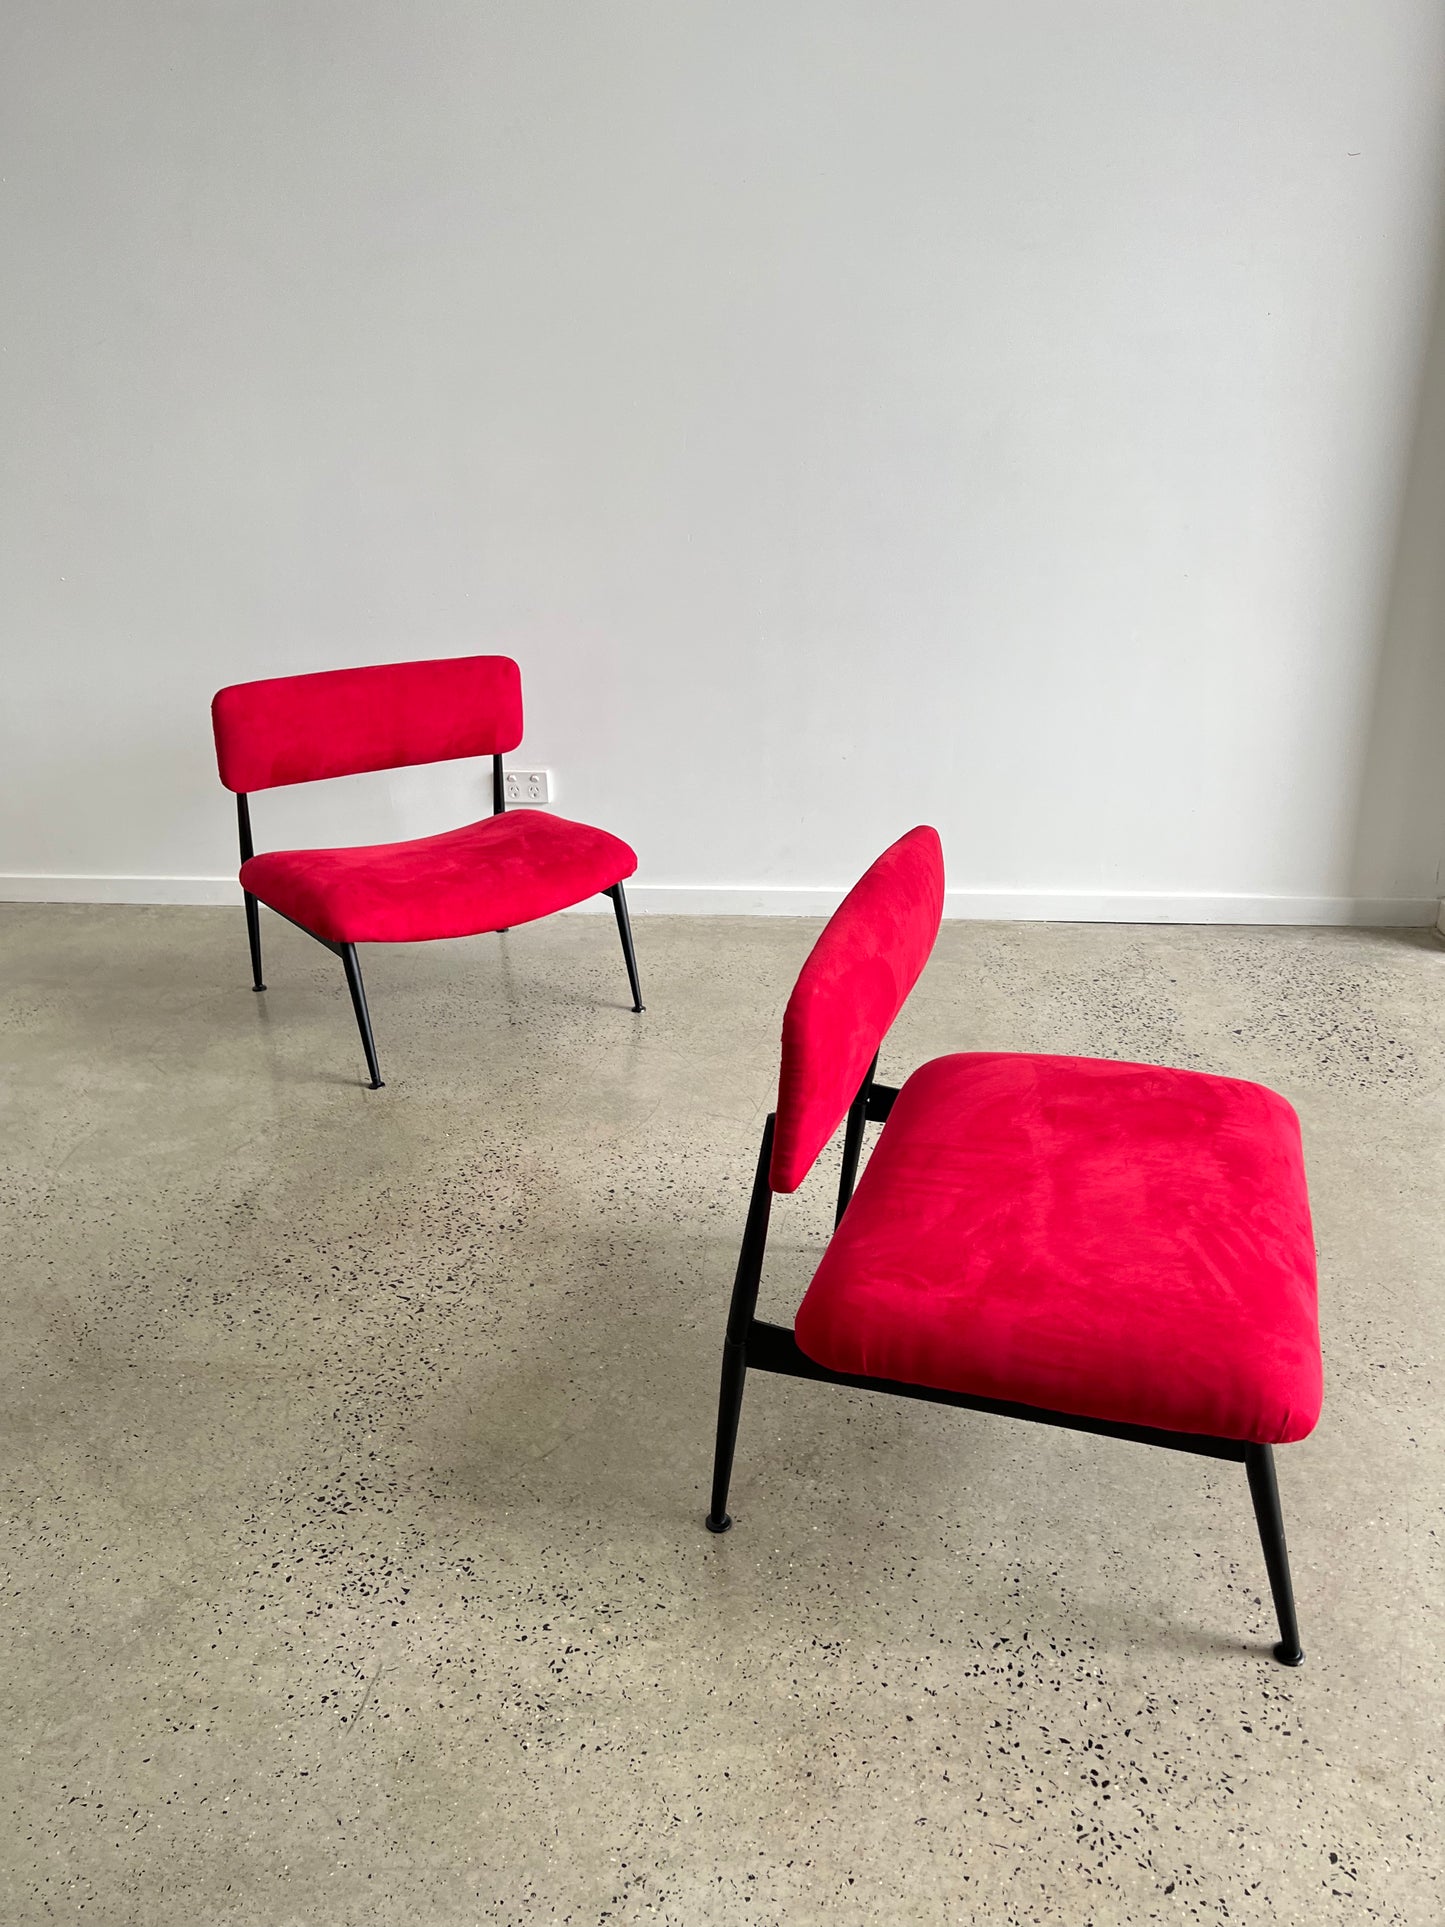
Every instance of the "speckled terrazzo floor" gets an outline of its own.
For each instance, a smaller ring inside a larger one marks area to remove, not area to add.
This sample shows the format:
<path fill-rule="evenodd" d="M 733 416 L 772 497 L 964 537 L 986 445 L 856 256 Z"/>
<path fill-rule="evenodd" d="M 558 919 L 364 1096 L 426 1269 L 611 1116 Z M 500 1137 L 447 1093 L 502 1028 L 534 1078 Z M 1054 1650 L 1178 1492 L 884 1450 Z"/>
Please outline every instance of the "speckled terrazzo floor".
<path fill-rule="evenodd" d="M 631 1016 L 610 918 L 568 917 L 498 938 L 367 956 L 386 1091 L 369 1095 L 334 960 L 268 918 L 268 996 L 249 993 L 239 911 L 25 908 L 0 913 L 5 1052 L 0 1650 L 0 1920 L 460 1927 L 464 1923 L 1283 1923 L 1442 1921 L 1440 1658 L 1445 952 L 1423 933 L 951 925 L 883 1060 L 891 1078 L 943 1049 L 991 1046 L 1147 1057 L 1263 1078 L 1302 1111 L 1321 1249 L 1328 1394 L 1321 1430 L 1278 1456 L 1309 1664 L 1281 1670 L 1242 1471 L 1065 1433 L 758 1377 L 745 1405 L 729 1537 L 701 1530 L 722 1318 L 786 992 L 813 930 L 800 921 L 638 920 L 648 1014 Z M 789 1318 L 826 1225 L 830 1176 L 778 1209 L 763 1311 Z"/>

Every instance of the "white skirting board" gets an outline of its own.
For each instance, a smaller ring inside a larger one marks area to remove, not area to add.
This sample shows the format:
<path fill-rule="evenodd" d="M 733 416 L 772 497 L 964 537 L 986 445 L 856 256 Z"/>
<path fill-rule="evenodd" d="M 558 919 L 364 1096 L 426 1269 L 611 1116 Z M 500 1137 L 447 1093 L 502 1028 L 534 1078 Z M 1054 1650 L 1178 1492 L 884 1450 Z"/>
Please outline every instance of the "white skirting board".
<path fill-rule="evenodd" d="M 946 892 L 945 917 L 975 920 L 1144 923 L 1151 924 L 1233 924 L 1426 928 L 1437 923 L 1445 935 L 1445 907 L 1434 897 L 1375 898 L 1315 896 L 954 890 Z M 233 877 L 0 876 L 0 902 L 162 905 L 238 905 L 241 895 Z M 826 917 L 849 887 L 844 883 L 821 887 L 639 884 L 627 885 L 629 904 L 639 914 Z M 594 908 L 602 912 L 611 908 L 599 898 Z"/>
<path fill-rule="evenodd" d="M 1441 907 L 1435 898 L 1367 898 L 1314 896 L 1014 891 L 950 889 L 945 892 L 944 918 L 970 920 L 1131 923 L 1136 924 L 1235 924 L 1425 928 L 1432 924 Z M 627 885 L 628 901 L 639 912 L 826 917 L 845 894 L 847 885 L 828 888 Z"/>

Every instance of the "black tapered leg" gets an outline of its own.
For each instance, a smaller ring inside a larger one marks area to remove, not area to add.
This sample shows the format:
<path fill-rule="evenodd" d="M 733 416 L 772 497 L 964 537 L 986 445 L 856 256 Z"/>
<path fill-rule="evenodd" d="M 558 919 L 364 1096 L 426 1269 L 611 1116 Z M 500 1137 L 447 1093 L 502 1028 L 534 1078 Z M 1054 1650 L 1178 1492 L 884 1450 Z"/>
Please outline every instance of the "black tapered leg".
<path fill-rule="evenodd" d="M 708 1530 L 716 1534 L 728 1531 L 733 1523 L 726 1509 L 747 1369 L 745 1347 L 728 1339 L 725 1343 L 719 1398 L 713 1479 L 710 1509 L 705 1521 Z"/>
<path fill-rule="evenodd" d="M 1305 1657 L 1300 1645 L 1291 1577 L 1272 1448 L 1269 1444 L 1251 1444 L 1246 1453 L 1246 1469 L 1281 1636 L 1273 1648 L 1274 1657 L 1282 1664 L 1298 1667 Z"/>
<path fill-rule="evenodd" d="M 253 990 L 257 992 L 265 991 L 266 986 L 263 980 L 261 944 L 259 922 L 259 906 L 256 897 L 248 892 L 244 892 L 244 902 L 248 937 L 253 973 Z"/>
<path fill-rule="evenodd" d="M 365 1054 L 371 1082 L 369 1087 L 374 1090 L 382 1087 L 364 988 L 355 945 L 348 943 L 339 947 Z"/>
<path fill-rule="evenodd" d="M 606 892 L 612 899 L 634 1002 L 633 1011 L 640 1014 L 645 1008 L 642 1001 L 629 914 L 623 887 L 620 883 Z"/>
<path fill-rule="evenodd" d="M 769 1114 L 763 1132 L 748 1213 L 729 1308 L 721 1373 L 711 1505 L 704 1524 L 714 1533 L 726 1532 L 732 1523 L 726 1508 L 747 1368 L 747 1342 L 755 1311 L 768 1232 L 771 1203 L 770 1170 L 775 1118 Z"/>

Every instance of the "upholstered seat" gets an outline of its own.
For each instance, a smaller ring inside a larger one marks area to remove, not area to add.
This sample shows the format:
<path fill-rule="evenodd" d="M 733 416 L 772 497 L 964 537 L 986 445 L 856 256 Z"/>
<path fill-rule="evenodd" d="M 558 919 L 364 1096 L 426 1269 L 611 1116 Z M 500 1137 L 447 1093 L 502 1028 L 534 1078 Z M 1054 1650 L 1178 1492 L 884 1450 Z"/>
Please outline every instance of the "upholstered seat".
<path fill-rule="evenodd" d="M 826 1368 L 1150 1428 L 1265 1443 L 1299 1440 L 1312 1430 L 1322 1404 L 1314 1255 L 1298 1122 L 1284 1098 L 1254 1083 L 1163 1067 L 1062 1057 L 970 1052 L 928 1062 L 906 1081 L 795 1319 L 800 1349 Z"/>
<path fill-rule="evenodd" d="M 625 842 L 606 831 L 531 809 L 500 814 L 439 835 L 385 845 L 271 852 L 251 857 L 240 869 L 241 886 L 264 903 L 316 935 L 334 943 L 419 941 L 470 935 L 517 925 L 551 914 L 612 888 L 635 873 L 637 856 Z"/>

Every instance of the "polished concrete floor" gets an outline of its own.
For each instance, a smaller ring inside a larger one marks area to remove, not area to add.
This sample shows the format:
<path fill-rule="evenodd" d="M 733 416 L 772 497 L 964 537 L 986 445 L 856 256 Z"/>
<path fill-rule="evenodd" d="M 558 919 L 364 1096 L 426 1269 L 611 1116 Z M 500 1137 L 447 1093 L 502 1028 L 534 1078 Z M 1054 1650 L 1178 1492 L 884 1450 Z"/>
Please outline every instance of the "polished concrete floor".
<path fill-rule="evenodd" d="M 497 938 L 367 954 L 385 1091 L 368 1094 L 337 965 L 293 929 L 267 920 L 269 993 L 250 994 L 239 911 L 24 906 L 0 912 L 4 1028 L 0 1920 L 131 1927 L 668 1923 L 1050 1923 L 1409 1923 L 1444 1921 L 1440 1662 L 1445 952 L 1427 934 L 952 924 L 883 1056 L 890 1079 L 943 1049 L 990 1046 L 1140 1057 L 1252 1076 L 1285 1090 L 1303 1116 L 1321 1255 L 1328 1402 L 1316 1436 L 1278 1454 L 1308 1665 L 1280 1667 L 1243 1472 L 1144 1448 L 794 1382 L 754 1380 L 744 1411 L 730 1536 L 701 1530 L 721 1326 L 786 993 L 813 931 L 797 920 L 639 920 L 647 1014 L 631 1015 L 610 918 L 573 916 Z M 779 1209 L 763 1311 L 790 1318 L 826 1228 L 831 1170 Z"/>

